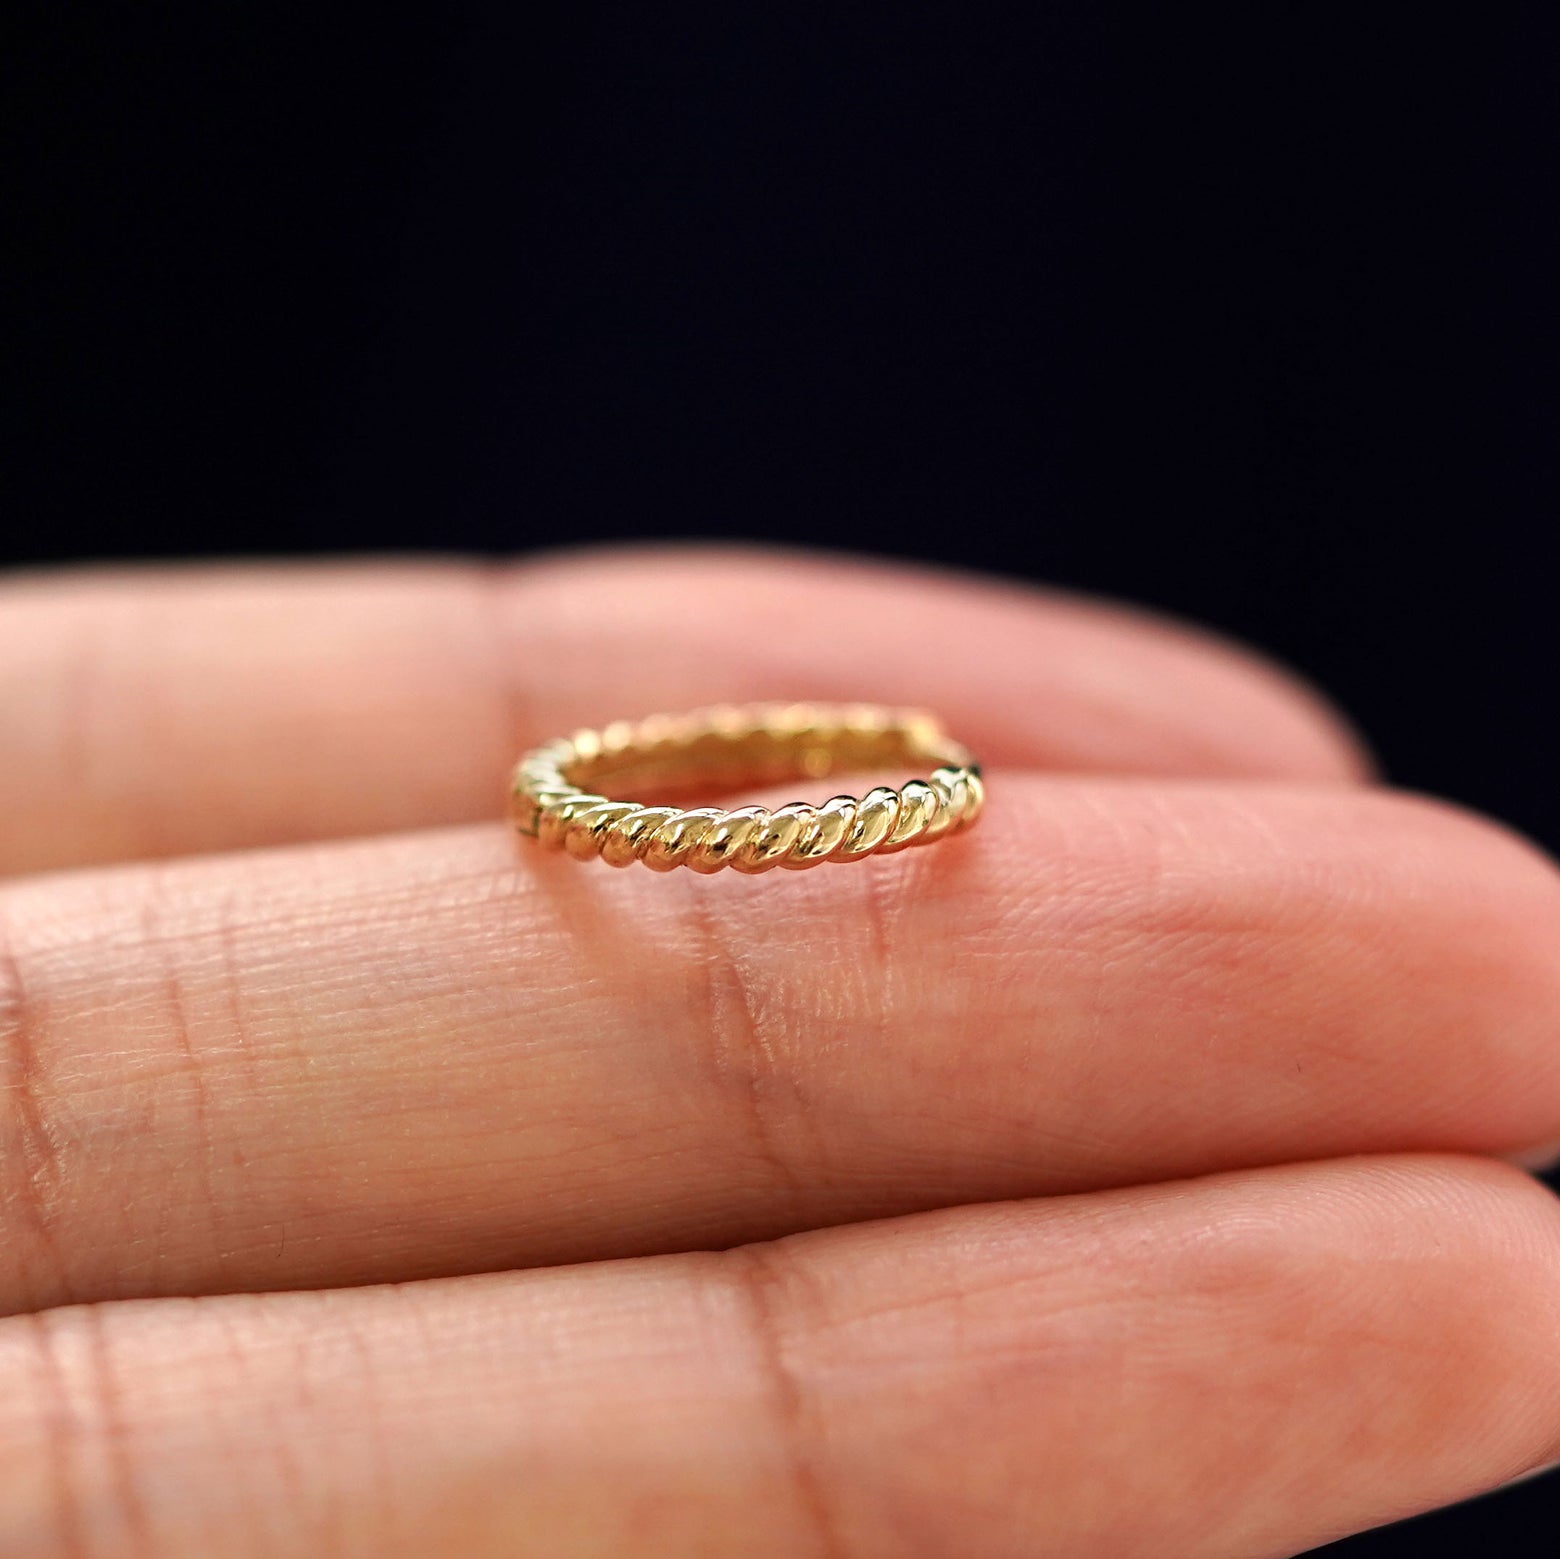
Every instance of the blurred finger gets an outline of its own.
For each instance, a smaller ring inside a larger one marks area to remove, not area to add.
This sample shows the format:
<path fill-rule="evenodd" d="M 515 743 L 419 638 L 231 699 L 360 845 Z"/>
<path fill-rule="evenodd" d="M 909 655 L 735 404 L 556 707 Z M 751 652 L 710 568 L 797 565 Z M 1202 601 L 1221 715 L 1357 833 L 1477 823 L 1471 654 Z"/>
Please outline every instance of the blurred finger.
<path fill-rule="evenodd" d="M 499 816 L 506 775 L 523 747 L 593 722 L 728 700 L 835 698 L 930 706 L 990 763 L 1129 772 L 1347 779 L 1362 772 L 1358 746 L 1314 695 L 1247 653 L 1123 609 L 927 570 L 775 552 L 648 549 L 490 567 L 449 563 L 268 566 L 41 575 L 0 585 L 0 870 L 18 871 L 385 831 Z"/>

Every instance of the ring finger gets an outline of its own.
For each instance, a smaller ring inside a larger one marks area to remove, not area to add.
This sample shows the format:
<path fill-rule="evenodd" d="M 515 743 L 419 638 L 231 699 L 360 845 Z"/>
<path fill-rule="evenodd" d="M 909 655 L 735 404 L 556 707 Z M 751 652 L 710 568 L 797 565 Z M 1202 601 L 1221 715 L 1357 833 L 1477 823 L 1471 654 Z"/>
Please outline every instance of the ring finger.
<path fill-rule="evenodd" d="M 153 1553 L 168 1559 L 326 1553 L 390 1559 L 422 1555 L 739 1554 L 757 1559 L 1052 1555 L 1073 1559 L 1238 1559 L 1281 1554 L 1474 1492 L 1553 1459 L 1560 1447 L 1560 1214 L 1548 1194 L 1493 1164 L 1367 1159 L 1030 1204 L 971 1207 L 733 1251 L 394 1288 L 82 1307 L 0 1323 L 0 1550 L 12 1555 Z"/>
<path fill-rule="evenodd" d="M 0 1306 L 11 1309 L 81 1298 L 356 1282 L 721 1244 L 914 1208 L 1142 1181 L 1252 1164 L 1392 1149 L 1503 1150 L 1560 1137 L 1560 880 L 1534 851 L 1450 809 L 1373 792 L 1040 779 L 998 773 L 981 826 L 923 851 L 791 876 L 661 877 L 515 849 L 499 827 L 31 880 L 0 892 L 0 1030 L 9 1083 L 0 1094 Z"/>

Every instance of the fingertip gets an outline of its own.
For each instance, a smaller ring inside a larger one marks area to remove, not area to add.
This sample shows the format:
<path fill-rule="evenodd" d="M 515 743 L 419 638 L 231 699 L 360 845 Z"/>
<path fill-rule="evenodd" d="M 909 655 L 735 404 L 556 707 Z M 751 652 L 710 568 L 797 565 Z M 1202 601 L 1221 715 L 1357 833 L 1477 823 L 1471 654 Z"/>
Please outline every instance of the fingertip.
<path fill-rule="evenodd" d="M 722 697 L 749 697 L 754 676 L 782 670 L 788 681 L 765 694 L 930 703 L 991 761 L 1052 769 L 1358 784 L 1377 778 L 1377 764 L 1347 717 L 1314 685 L 1251 645 L 1150 608 L 1018 580 L 896 559 L 745 543 L 710 545 L 662 541 L 560 550 L 519 560 L 507 568 L 517 615 L 534 625 L 568 603 L 588 600 L 602 635 L 625 652 L 629 635 L 639 635 L 641 653 L 672 658 L 655 679 L 674 686 L 693 643 L 706 646 L 694 659 Z M 907 625 L 912 625 L 919 650 L 906 661 Z M 672 640 L 655 625 L 678 623 Z"/>

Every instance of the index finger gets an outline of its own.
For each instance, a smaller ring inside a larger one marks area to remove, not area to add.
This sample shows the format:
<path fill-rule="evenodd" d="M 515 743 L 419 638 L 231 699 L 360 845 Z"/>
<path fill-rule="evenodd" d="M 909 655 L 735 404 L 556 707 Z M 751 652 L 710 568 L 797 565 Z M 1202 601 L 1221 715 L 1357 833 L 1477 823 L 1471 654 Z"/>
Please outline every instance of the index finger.
<path fill-rule="evenodd" d="M 497 816 L 505 778 L 520 748 L 582 725 L 728 700 L 856 700 L 931 707 L 986 762 L 1066 770 L 1318 780 L 1359 778 L 1359 747 L 1313 693 L 1252 655 L 1146 615 L 1038 590 L 904 566 L 767 550 L 662 548 L 574 554 L 503 566 L 453 562 L 238 566 L 45 574 L 0 585 L 0 872 L 20 871 L 389 831 Z"/>

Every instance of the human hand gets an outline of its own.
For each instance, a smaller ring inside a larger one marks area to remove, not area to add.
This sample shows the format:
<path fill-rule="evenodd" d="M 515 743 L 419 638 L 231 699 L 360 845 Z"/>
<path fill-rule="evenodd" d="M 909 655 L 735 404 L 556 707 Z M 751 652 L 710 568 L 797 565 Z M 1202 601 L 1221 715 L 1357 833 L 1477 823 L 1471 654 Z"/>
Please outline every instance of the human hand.
<path fill-rule="evenodd" d="M 1281 1554 L 1491 1486 L 1560 1455 L 1560 1208 L 1501 1156 L 1560 1136 L 1560 887 L 1548 861 L 1492 824 L 1369 785 L 1354 744 L 1312 696 L 1238 651 L 1118 609 L 922 571 L 765 553 L 662 550 L 556 558 L 509 569 L 400 564 L 39 576 L 0 589 L 0 870 L 41 873 L 0 886 L 0 1378 L 0 1555 L 550 1555 L 1213 1559 Z M 611 717 L 755 698 L 854 698 L 932 708 L 986 765 L 989 803 L 978 829 L 921 851 L 793 875 L 620 872 L 517 846 L 496 817 L 507 768 L 529 742 Z"/>

